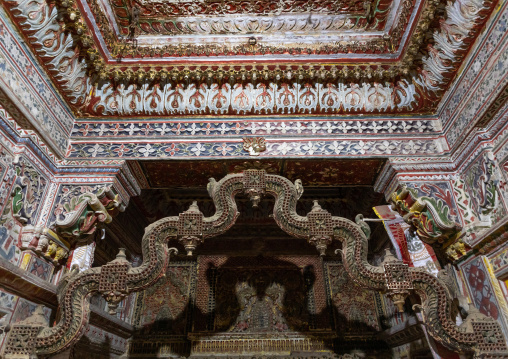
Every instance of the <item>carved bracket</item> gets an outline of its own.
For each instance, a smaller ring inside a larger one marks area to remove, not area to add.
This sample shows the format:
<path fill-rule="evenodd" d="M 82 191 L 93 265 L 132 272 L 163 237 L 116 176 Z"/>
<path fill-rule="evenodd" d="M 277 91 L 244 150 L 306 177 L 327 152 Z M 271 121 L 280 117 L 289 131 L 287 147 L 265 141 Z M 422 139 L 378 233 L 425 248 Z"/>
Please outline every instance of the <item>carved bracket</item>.
<path fill-rule="evenodd" d="M 403 217 L 406 222 L 414 227 L 420 239 L 429 244 L 437 243 L 444 243 L 458 235 L 462 227 L 449 218 L 450 209 L 442 200 L 424 196 L 418 197 L 414 190 L 402 185 L 397 191 L 392 193 L 390 200 L 393 209 L 397 211 Z"/>
<path fill-rule="evenodd" d="M 125 210 L 125 206 L 116 194 L 108 187 L 103 187 L 97 194 L 87 193 L 74 197 L 64 206 L 67 211 L 63 215 L 64 219 L 57 219 L 53 227 L 54 232 L 60 237 L 68 241 L 71 245 L 87 239 L 92 234 L 98 229 L 100 224 L 107 224 L 111 222 L 113 217 Z"/>
<path fill-rule="evenodd" d="M 70 251 L 78 244 L 90 239 L 90 236 L 96 232 L 100 225 L 110 223 L 117 214 L 124 211 L 125 206 L 115 193 L 108 187 L 104 187 L 97 194 L 87 193 L 72 198 L 64 207 L 67 211 L 63 215 L 64 219 L 57 219 L 55 223 L 50 228 L 44 227 L 44 228 L 28 225 L 23 228 L 20 244 L 20 248 L 31 250 L 47 260 L 58 266 L 68 257 Z"/>

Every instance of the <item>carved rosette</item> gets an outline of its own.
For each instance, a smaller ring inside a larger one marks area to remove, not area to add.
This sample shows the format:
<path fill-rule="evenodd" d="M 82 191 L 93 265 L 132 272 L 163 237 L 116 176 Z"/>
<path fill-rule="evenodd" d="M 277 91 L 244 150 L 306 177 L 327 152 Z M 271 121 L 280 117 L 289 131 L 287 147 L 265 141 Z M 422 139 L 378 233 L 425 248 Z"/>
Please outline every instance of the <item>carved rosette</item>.
<path fill-rule="evenodd" d="M 267 193 L 275 197 L 273 217 L 282 229 L 295 237 L 313 240 L 322 254 L 329 242 L 335 239 L 342 241 L 342 252 L 344 267 L 357 283 L 366 287 L 388 293 L 401 309 L 406 294 L 415 293 L 420 297 L 422 303 L 420 307 L 429 334 L 437 341 L 455 352 L 473 354 L 478 358 L 508 358 L 508 351 L 499 324 L 490 318 L 470 312 L 463 327 L 458 327 L 452 317 L 452 302 L 445 283 L 420 268 L 410 268 L 389 255 L 380 267 L 367 263 L 368 239 L 361 226 L 346 218 L 336 217 L 321 209 L 317 203 L 307 217 L 296 214 L 297 191 L 293 183 L 280 176 L 267 174 L 263 171 L 249 170 L 242 174 L 228 175 L 218 182 L 214 182 L 210 190 L 217 211 L 212 217 L 204 217 L 195 204 L 179 216 L 163 218 L 147 227 L 142 241 L 143 263 L 139 267 L 131 268 L 121 252 L 118 258 L 102 267 L 92 268 L 64 278 L 58 290 L 59 305 L 61 314 L 60 321 L 52 328 L 37 324 L 29 334 L 37 333 L 31 350 L 41 356 L 47 356 L 66 350 L 79 339 L 88 323 L 89 309 L 87 300 L 91 293 L 100 292 L 112 303 L 112 311 L 119 300 L 129 293 L 140 291 L 152 285 L 164 274 L 169 258 L 167 244 L 170 239 L 179 239 L 189 251 L 200 239 L 220 235 L 230 228 L 239 216 L 234 199 L 237 194 L 244 191 L 259 199 L 261 194 Z M 4 354 L 16 354 L 16 339 L 9 337 L 7 343 L 13 343 Z M 24 330 L 21 325 L 14 325 L 10 335 Z"/>

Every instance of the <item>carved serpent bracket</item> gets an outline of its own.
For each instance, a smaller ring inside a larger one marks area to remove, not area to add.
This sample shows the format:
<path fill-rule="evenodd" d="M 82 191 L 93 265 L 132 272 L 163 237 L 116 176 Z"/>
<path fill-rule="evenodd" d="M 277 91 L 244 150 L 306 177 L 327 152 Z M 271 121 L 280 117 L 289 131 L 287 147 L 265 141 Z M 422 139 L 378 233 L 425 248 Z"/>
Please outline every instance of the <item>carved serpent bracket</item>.
<path fill-rule="evenodd" d="M 402 216 L 406 222 L 414 227 L 420 239 L 429 244 L 440 243 L 445 243 L 459 235 L 462 228 L 459 224 L 455 223 L 453 218 L 449 217 L 450 209 L 442 199 L 435 198 L 424 196 L 418 197 L 416 191 L 403 185 L 399 189 L 391 194 L 390 199 L 393 209 L 397 211 Z"/>
<path fill-rule="evenodd" d="M 242 192 L 249 195 L 255 206 L 263 195 L 272 195 L 275 199 L 273 217 L 280 228 L 295 237 L 306 239 L 315 245 L 320 253 L 324 253 L 328 244 L 334 239 L 342 241 L 342 255 L 345 268 L 353 279 L 362 286 L 381 291 L 392 297 L 397 305 L 403 303 L 406 295 L 413 292 L 420 296 L 423 319 L 430 335 L 437 341 L 456 352 L 473 354 L 478 358 L 507 358 L 508 354 L 505 339 L 497 322 L 476 312 L 468 316 L 462 326 L 457 326 L 451 315 L 452 301 L 445 284 L 437 278 L 420 268 L 410 268 L 394 258 L 387 257 L 381 266 L 372 266 L 367 261 L 368 238 L 361 226 L 348 219 L 334 216 L 321 208 L 317 202 L 307 216 L 301 216 L 296 213 L 296 203 L 301 194 L 289 179 L 257 170 L 249 170 L 239 174 L 229 174 L 218 182 L 211 179 L 207 189 L 214 202 L 216 213 L 209 217 L 204 217 L 195 203 L 185 212 L 178 216 L 164 218 L 148 226 L 142 239 L 143 261 L 141 266 L 133 268 L 126 261 L 122 252 L 114 261 L 103 266 L 66 276 L 59 285 L 58 295 L 61 319 L 53 328 L 38 324 L 35 330 L 27 331 L 26 326 L 13 325 L 4 353 L 7 359 L 11 354 L 19 353 L 21 344 L 24 353 L 36 354 L 42 357 L 62 351 L 74 344 L 81 337 L 89 318 L 88 298 L 92 293 L 101 292 L 110 303 L 110 310 L 114 310 L 117 303 L 126 294 L 142 290 L 154 284 L 164 273 L 169 257 L 168 240 L 179 240 L 191 253 L 199 242 L 223 233 L 234 224 L 239 214 L 235 201 L 235 195 Z"/>

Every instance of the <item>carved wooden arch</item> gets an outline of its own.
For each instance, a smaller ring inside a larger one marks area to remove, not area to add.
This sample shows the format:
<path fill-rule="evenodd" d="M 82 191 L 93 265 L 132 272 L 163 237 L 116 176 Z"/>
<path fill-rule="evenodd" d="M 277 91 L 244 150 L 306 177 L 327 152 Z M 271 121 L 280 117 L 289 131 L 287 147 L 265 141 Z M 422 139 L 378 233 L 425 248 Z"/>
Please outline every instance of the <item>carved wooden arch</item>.
<path fill-rule="evenodd" d="M 228 175 L 218 182 L 211 178 L 208 189 L 217 210 L 213 216 L 204 217 L 195 204 L 178 216 L 163 218 L 147 227 L 142 240 L 143 262 L 141 266 L 132 268 L 122 252 L 115 259 L 102 267 L 92 268 L 80 273 L 71 273 L 59 283 L 58 296 L 61 318 L 54 327 L 26 323 L 12 326 L 4 353 L 7 359 L 10 354 L 24 354 L 44 357 L 66 350 L 81 337 L 88 322 L 90 313 L 87 298 L 94 293 L 100 292 L 113 307 L 129 293 L 140 291 L 150 286 L 162 276 L 167 265 L 171 249 L 166 248 L 170 238 L 179 240 L 191 251 L 200 241 L 224 233 L 234 224 L 239 214 L 235 201 L 236 194 L 243 192 L 248 194 L 255 206 L 263 195 L 272 195 L 275 199 L 273 216 L 277 224 L 290 235 L 308 240 L 321 250 L 335 238 L 343 243 L 342 255 L 345 268 L 354 280 L 366 287 L 384 292 L 398 302 L 411 292 L 418 294 L 422 300 L 423 319 L 430 335 L 436 340 L 455 352 L 471 354 L 478 358 L 508 358 L 506 343 L 499 324 L 493 319 L 472 311 L 460 328 L 451 317 L 452 301 L 446 285 L 440 280 L 420 268 L 411 268 L 389 255 L 380 267 L 367 263 L 368 231 L 365 223 L 358 219 L 357 223 L 342 217 L 336 217 L 316 205 L 305 217 L 296 214 L 296 204 L 303 190 L 299 181 L 294 184 L 284 177 L 268 174 L 261 170 L 248 170 L 243 173 Z M 20 341 L 21 335 L 25 340 Z"/>

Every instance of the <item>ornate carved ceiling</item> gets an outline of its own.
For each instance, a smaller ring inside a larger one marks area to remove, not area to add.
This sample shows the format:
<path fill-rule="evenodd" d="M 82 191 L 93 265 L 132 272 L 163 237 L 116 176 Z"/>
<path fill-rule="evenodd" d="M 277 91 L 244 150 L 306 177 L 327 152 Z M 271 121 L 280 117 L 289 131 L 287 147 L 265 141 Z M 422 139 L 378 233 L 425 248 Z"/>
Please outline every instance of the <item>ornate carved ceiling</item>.
<path fill-rule="evenodd" d="M 57 0 L 9 0 L 10 14 L 24 34 L 42 64 L 51 75 L 77 115 L 114 116 L 237 115 L 310 114 L 430 112 L 434 110 L 444 90 L 449 84 L 470 46 L 494 7 L 495 2 L 476 0 L 456 0 L 445 5 L 437 0 L 389 0 L 347 2 L 332 0 L 315 2 L 302 0 L 260 1 L 192 1 L 176 2 L 161 0 Z"/>
<path fill-rule="evenodd" d="M 335 53 L 346 53 L 360 41 L 369 48 L 369 52 L 394 52 L 407 28 L 414 4 L 410 1 L 353 1 L 333 0 L 316 2 L 303 0 L 259 1 L 214 1 L 116 0 L 98 0 L 98 4 L 90 1 L 91 14 L 98 23 L 109 49 L 114 49 L 113 56 L 141 57 L 143 53 L 148 54 L 154 46 L 159 47 L 155 51 L 159 56 L 166 57 L 174 56 L 207 57 L 274 55 L 288 58 L 292 55 L 303 54 L 323 59 Z M 426 1 L 417 1 L 417 6 L 422 6 Z M 87 8 L 87 2 L 81 1 L 83 8 Z M 188 45 L 187 49 L 179 45 Z"/>

